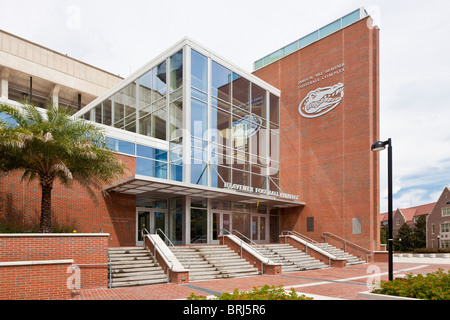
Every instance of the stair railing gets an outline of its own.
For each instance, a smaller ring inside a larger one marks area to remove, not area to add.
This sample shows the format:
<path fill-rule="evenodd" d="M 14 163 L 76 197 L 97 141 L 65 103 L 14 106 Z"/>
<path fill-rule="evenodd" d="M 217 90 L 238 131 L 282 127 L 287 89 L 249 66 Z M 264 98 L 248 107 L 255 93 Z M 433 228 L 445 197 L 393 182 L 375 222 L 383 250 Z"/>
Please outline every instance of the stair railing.
<path fill-rule="evenodd" d="M 264 258 L 268 260 L 266 262 L 262 261 L 261 262 L 261 274 L 264 274 L 264 270 L 263 265 L 268 263 L 271 262 L 271 259 L 267 257 L 257 249 L 258 248 L 261 249 L 261 246 L 238 231 L 234 229 L 231 233 L 228 229 L 223 229 L 221 230 L 221 234 L 222 236 L 224 231 L 230 235 L 234 233 L 236 233 L 240 238 L 240 255 L 242 259 L 243 245 L 244 242 L 243 239 L 248 240 L 251 245 L 252 245 L 252 249 L 254 250 Z M 256 249 L 255 246 L 257 247 Z"/>
<path fill-rule="evenodd" d="M 308 244 L 318 245 L 320 243 L 316 241 L 299 233 L 299 232 L 292 230 L 285 230 L 279 235 L 286 237 L 292 234 L 293 235 L 303 240 Z M 308 254 L 308 245 L 306 245 L 306 249 L 305 253 Z"/>
<path fill-rule="evenodd" d="M 163 236 L 169 245 L 169 247 L 173 247 L 178 254 L 182 257 L 182 259 L 188 263 L 187 269 L 190 269 L 190 260 L 185 257 L 172 242 L 166 234 L 159 228 L 157 230 L 156 228 L 155 234 L 158 234 L 158 232 Z"/>
<path fill-rule="evenodd" d="M 325 232 L 321 234 L 321 235 L 324 240 L 324 242 L 327 242 L 327 236 L 328 236 L 344 243 L 344 252 L 348 252 L 347 249 L 347 244 L 357 249 L 357 251 L 360 251 L 365 254 L 366 258 L 366 262 L 369 262 L 369 258 L 372 254 L 372 251 L 369 250 L 352 242 L 338 236 L 329 232 Z"/>
<path fill-rule="evenodd" d="M 160 255 L 162 255 L 165 261 L 170 264 L 169 270 L 173 270 L 173 263 L 164 253 L 164 252 L 156 242 L 152 242 L 154 247 L 154 251 L 153 256 L 155 259 L 156 261 L 156 250 L 159 249 L 158 252 L 159 250 Z M 150 235 L 149 231 L 147 229 L 143 228 L 141 231 L 142 238 L 143 238 Z M 167 274 L 169 278 L 169 273 L 167 273 Z"/>

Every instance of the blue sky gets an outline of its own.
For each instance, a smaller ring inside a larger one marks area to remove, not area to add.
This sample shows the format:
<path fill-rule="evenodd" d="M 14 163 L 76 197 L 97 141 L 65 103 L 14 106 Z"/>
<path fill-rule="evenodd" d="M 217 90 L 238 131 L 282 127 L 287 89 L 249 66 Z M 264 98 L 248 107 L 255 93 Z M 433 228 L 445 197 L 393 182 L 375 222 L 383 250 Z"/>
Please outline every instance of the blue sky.
<path fill-rule="evenodd" d="M 23 0 L 0 0 L 0 28 L 17 35 L 111 72 L 125 77 L 185 36 L 189 36 L 247 71 L 252 71 L 252 62 L 360 7 L 366 7 L 381 30 L 381 139 L 392 138 L 394 149 L 394 207 L 408 207 L 437 201 L 444 187 L 450 185 L 450 109 L 448 89 L 450 85 L 449 39 L 450 29 L 450 0 L 397 0 L 393 1 L 333 0 L 282 0 L 278 1 L 256 0 L 238 0 L 218 1 L 214 0 L 118 1 L 43 0 L 39 1 Z M 387 211 L 387 152 L 381 152 L 381 211 Z"/>

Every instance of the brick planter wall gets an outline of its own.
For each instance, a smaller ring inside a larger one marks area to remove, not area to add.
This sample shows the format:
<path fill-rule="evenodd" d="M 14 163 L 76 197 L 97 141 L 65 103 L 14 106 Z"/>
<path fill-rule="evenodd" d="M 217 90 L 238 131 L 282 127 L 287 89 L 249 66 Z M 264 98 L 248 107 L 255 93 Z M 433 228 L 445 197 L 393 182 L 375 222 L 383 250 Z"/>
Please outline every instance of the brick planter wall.
<path fill-rule="evenodd" d="M 109 234 L 0 234 L 0 262 L 34 262 L 41 261 L 70 259 L 80 268 L 81 284 L 81 288 L 96 288 L 107 287 L 108 275 L 108 244 Z M 65 280 L 71 275 L 67 273 L 67 265 L 63 271 Z M 49 282 L 54 275 L 50 272 L 45 272 Z M 49 268 L 49 265 L 43 265 L 42 270 Z M 17 268 L 18 275 L 21 271 L 21 268 Z"/>
<path fill-rule="evenodd" d="M 64 300 L 71 298 L 71 291 L 67 284 L 68 275 L 67 270 L 72 264 L 73 260 L 59 260 L 55 261 L 21 262 L 14 262 L 10 263 L 0 262 L 0 300 Z"/>

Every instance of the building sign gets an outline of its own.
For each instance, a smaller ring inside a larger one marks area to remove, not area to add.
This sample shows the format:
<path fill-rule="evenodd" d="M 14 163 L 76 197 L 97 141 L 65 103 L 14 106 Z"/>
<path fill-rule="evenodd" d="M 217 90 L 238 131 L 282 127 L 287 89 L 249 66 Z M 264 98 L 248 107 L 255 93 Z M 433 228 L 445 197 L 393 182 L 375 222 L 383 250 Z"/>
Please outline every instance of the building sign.
<path fill-rule="evenodd" d="M 299 200 L 299 196 L 295 195 L 288 194 L 281 192 L 275 191 L 271 191 L 266 189 L 258 188 L 236 184 L 229 183 L 225 183 L 224 188 L 232 190 L 242 191 L 244 192 L 261 194 L 283 198 L 293 200 Z"/>
<path fill-rule="evenodd" d="M 344 84 L 338 82 L 336 85 L 319 88 L 309 92 L 305 98 L 302 101 L 299 107 L 299 113 L 306 118 L 314 118 L 319 117 L 335 109 L 341 102 L 344 96 Z M 344 63 L 336 66 L 315 74 L 298 82 L 298 88 L 301 89 L 320 82 L 323 80 L 329 79 L 341 73 L 345 72 L 345 66 Z"/>
<path fill-rule="evenodd" d="M 337 107 L 343 99 L 344 95 L 344 86 L 341 82 L 333 86 L 322 88 L 309 92 L 305 99 L 301 103 L 299 107 L 299 112 L 303 117 L 308 118 L 314 118 L 319 117 L 331 111 Z"/>

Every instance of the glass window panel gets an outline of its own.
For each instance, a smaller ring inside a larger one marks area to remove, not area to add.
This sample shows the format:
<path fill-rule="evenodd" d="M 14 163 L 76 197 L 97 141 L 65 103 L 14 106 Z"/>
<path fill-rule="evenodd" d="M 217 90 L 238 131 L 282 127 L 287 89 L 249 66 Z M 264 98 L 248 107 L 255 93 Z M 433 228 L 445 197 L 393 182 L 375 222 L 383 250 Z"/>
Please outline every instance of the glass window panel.
<path fill-rule="evenodd" d="M 254 84 L 252 84 L 252 105 L 251 112 L 264 120 L 266 120 L 267 117 L 266 112 L 266 90 L 265 90 L 258 86 Z"/>
<path fill-rule="evenodd" d="M 183 120 L 183 100 L 176 100 L 178 101 L 171 102 L 170 105 L 169 126 L 169 136 L 170 140 L 172 140 L 178 137 L 182 136 Z"/>
<path fill-rule="evenodd" d="M 294 51 L 298 50 L 298 41 L 296 41 L 287 46 L 282 49 L 283 52 L 282 53 L 283 56 L 289 55 L 291 53 L 296 52 Z"/>
<path fill-rule="evenodd" d="M 232 171 L 232 183 L 235 184 L 247 186 L 250 186 L 250 174 L 251 173 L 234 169 Z"/>
<path fill-rule="evenodd" d="M 343 28 L 359 20 L 360 18 L 360 10 L 358 10 L 342 18 L 342 26 Z"/>
<path fill-rule="evenodd" d="M 250 111 L 249 109 L 250 97 L 250 81 L 237 75 L 237 74 L 233 73 L 233 82 L 232 86 L 233 102 L 234 105 L 239 107 L 245 110 Z"/>
<path fill-rule="evenodd" d="M 170 179 L 174 181 L 178 181 L 181 182 L 183 181 L 183 167 L 182 162 L 181 160 L 176 162 L 170 163 Z"/>
<path fill-rule="evenodd" d="M 164 107 L 159 109 L 152 114 L 153 132 L 152 136 L 157 139 L 166 140 L 166 128 L 167 108 Z"/>
<path fill-rule="evenodd" d="M 213 200 L 212 203 L 212 209 L 217 210 L 224 210 L 228 211 L 231 210 L 231 202 L 227 201 L 223 201 Z"/>
<path fill-rule="evenodd" d="M 207 104 L 199 101 L 195 99 L 191 99 L 191 136 L 206 140 L 207 140 Z"/>
<path fill-rule="evenodd" d="M 91 119 L 94 121 L 101 124 L 102 122 L 102 103 L 94 108 L 94 119 Z"/>
<path fill-rule="evenodd" d="M 254 63 L 254 69 L 257 70 L 263 67 L 263 59 L 261 59 L 257 61 Z"/>
<path fill-rule="evenodd" d="M 231 181 L 231 170 L 229 167 L 214 165 L 215 166 L 211 166 L 211 171 L 210 169 L 211 175 L 211 185 L 212 187 L 223 188 L 225 187 L 224 182 L 224 181 L 230 183 Z"/>
<path fill-rule="evenodd" d="M 266 155 L 270 157 L 270 161 L 273 162 L 271 161 L 279 162 L 280 160 L 280 139 L 279 130 L 270 130 L 269 145 L 269 150 L 270 154 Z"/>
<path fill-rule="evenodd" d="M 231 71 L 219 64 L 213 61 L 212 64 L 212 71 L 211 88 L 212 92 L 210 93 L 214 96 L 227 102 L 231 102 Z"/>
<path fill-rule="evenodd" d="M 182 86 L 183 82 L 183 51 L 181 50 L 178 52 L 170 58 L 170 86 L 171 92 L 175 91 L 176 90 Z"/>
<path fill-rule="evenodd" d="M 155 101 L 166 95 L 167 90 L 166 79 L 166 63 L 165 61 L 152 70 L 153 75 L 152 86 L 153 84 L 154 101 Z"/>
<path fill-rule="evenodd" d="M 207 86 L 208 82 L 207 75 L 208 74 L 207 69 L 207 63 L 208 59 L 204 56 L 194 50 L 191 50 L 191 84 L 192 86 L 205 92 L 207 92 Z"/>
<path fill-rule="evenodd" d="M 320 29 L 320 38 L 321 38 L 325 37 L 334 32 L 339 30 L 341 27 L 341 21 L 340 19 Z"/>
<path fill-rule="evenodd" d="M 194 147 L 200 148 L 202 149 L 206 149 L 208 144 L 208 142 L 200 139 L 195 138 L 191 138 L 191 146 Z"/>
<path fill-rule="evenodd" d="M 280 111 L 279 106 L 280 99 L 276 95 L 270 94 L 270 122 L 274 123 L 278 125 L 279 125 L 280 121 L 279 116 Z"/>
<path fill-rule="evenodd" d="M 251 180 L 251 185 L 253 188 L 257 188 L 266 189 L 267 184 L 266 177 L 261 175 L 253 174 L 251 176 L 252 182 Z"/>
<path fill-rule="evenodd" d="M 251 136 L 251 154 L 255 156 L 262 157 L 268 157 L 267 146 L 266 141 L 267 143 L 267 138 L 268 132 L 266 128 L 260 128 L 255 134 Z M 252 159 L 252 161 L 256 161 L 256 157 L 255 159 Z"/>
<path fill-rule="evenodd" d="M 317 31 L 314 32 L 306 36 L 299 40 L 299 47 L 302 48 L 318 40 L 319 38 L 319 32 Z"/>
<path fill-rule="evenodd" d="M 151 103 L 152 91 L 152 71 L 149 71 L 149 72 L 142 76 L 139 80 L 140 104 L 140 108 L 143 108 Z"/>
<path fill-rule="evenodd" d="M 206 243 L 207 241 L 207 210 L 197 209 L 191 209 L 191 243 L 194 244 Z"/>
<path fill-rule="evenodd" d="M 125 109 L 125 130 L 132 132 L 136 132 L 136 109 L 133 107 L 127 106 L 126 104 Z"/>
<path fill-rule="evenodd" d="M 207 161 L 207 149 L 191 148 L 191 157 L 198 160 L 201 160 L 205 162 Z"/>
<path fill-rule="evenodd" d="M 225 111 L 230 112 L 231 112 L 232 109 L 230 104 L 216 98 L 212 97 L 211 100 L 211 102 L 212 106 L 217 107 Z"/>
<path fill-rule="evenodd" d="M 111 125 L 112 115 L 112 108 L 111 101 L 112 100 L 108 99 L 104 101 L 103 102 L 103 111 L 102 109 L 103 117 L 103 124 L 110 126 Z"/>
<path fill-rule="evenodd" d="M 182 98 L 183 94 L 183 90 L 181 88 L 179 89 L 178 90 L 173 92 L 170 96 L 170 100 L 171 102 L 179 99 Z"/>
<path fill-rule="evenodd" d="M 247 213 L 235 212 L 233 212 L 232 217 L 232 224 L 233 228 L 245 236 L 245 237 L 250 238 L 250 233 L 251 223 L 250 221 L 251 215 Z"/>
<path fill-rule="evenodd" d="M 269 55 L 264 58 L 264 64 L 266 65 L 271 63 L 279 59 L 280 58 L 281 50 L 279 50 Z"/>
<path fill-rule="evenodd" d="M 198 160 L 192 159 L 191 162 L 191 183 L 201 185 L 207 185 L 207 178 L 208 174 L 207 165 L 208 164 L 199 162 Z"/>
<path fill-rule="evenodd" d="M 123 90 L 119 92 L 117 92 L 114 96 L 114 127 L 119 128 L 123 128 L 124 124 L 125 111 L 124 109 L 125 105 L 124 96 Z"/>
<path fill-rule="evenodd" d="M 151 136 L 151 113 L 144 112 L 140 112 L 141 117 L 139 121 L 139 133 L 146 136 Z"/>
<path fill-rule="evenodd" d="M 173 162 L 177 161 L 182 159 L 182 154 L 183 156 L 182 150 L 184 149 L 180 148 L 177 148 L 170 151 L 170 161 Z"/>
<path fill-rule="evenodd" d="M 207 199 L 205 198 L 201 198 L 191 197 L 191 207 L 198 208 L 207 208 Z"/>
<path fill-rule="evenodd" d="M 205 102 L 207 102 L 208 98 L 207 100 L 207 94 L 195 89 L 196 88 L 192 88 L 191 93 L 192 97 L 194 97 Z"/>
<path fill-rule="evenodd" d="M 136 159 L 136 173 L 139 175 L 143 175 L 157 178 L 166 179 L 167 179 L 167 163 L 138 157 Z"/>
<path fill-rule="evenodd" d="M 120 140 L 108 137 L 106 139 L 108 145 L 110 149 L 116 152 L 118 152 L 135 156 L 135 144 L 130 142 Z"/>
<path fill-rule="evenodd" d="M 230 145 L 231 133 L 231 114 L 216 108 L 211 107 L 211 141 L 218 144 L 223 145 Z"/>

